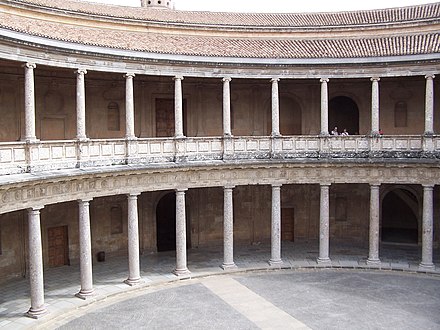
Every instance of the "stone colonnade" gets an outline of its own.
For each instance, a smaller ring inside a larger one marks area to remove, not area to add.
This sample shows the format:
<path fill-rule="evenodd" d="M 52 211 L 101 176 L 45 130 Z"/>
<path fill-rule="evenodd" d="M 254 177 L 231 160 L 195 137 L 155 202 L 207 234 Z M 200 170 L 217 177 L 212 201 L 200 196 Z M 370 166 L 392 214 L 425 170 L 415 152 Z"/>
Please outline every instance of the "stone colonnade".
<path fill-rule="evenodd" d="M 28 63 L 24 65 L 25 71 L 25 141 L 30 142 L 36 141 L 35 122 L 35 99 L 34 72 L 36 65 L 32 63 Z M 76 70 L 77 78 L 76 108 L 77 118 L 77 140 L 87 140 L 86 123 L 85 94 L 85 76 L 87 72 L 84 68 Z M 134 104 L 133 81 L 135 76 L 132 72 L 125 75 L 126 83 L 126 118 L 125 123 L 127 140 L 135 139 L 134 126 Z M 434 91 L 433 81 L 435 76 L 432 73 L 425 76 L 426 81 L 425 104 L 425 135 L 429 136 L 434 134 Z M 183 115 L 182 76 L 173 77 L 175 86 L 174 92 L 175 108 L 175 138 L 184 138 L 183 119 Z M 371 102 L 371 135 L 376 136 L 379 132 L 380 128 L 379 91 L 379 77 L 372 77 Z M 231 77 L 226 77 L 222 79 L 223 83 L 223 133 L 224 137 L 232 137 L 231 124 L 230 87 Z M 328 119 L 328 88 L 329 78 L 325 77 L 320 79 L 321 87 L 321 109 L 320 113 L 321 121 L 320 133 L 323 137 L 329 134 Z M 280 79 L 277 77 L 271 79 L 272 87 L 271 99 L 272 101 L 272 134 L 273 137 L 280 136 L 279 121 L 279 90 L 278 83 Z"/>
<path fill-rule="evenodd" d="M 29 236 L 28 252 L 29 258 L 31 306 L 28 312 L 28 316 L 35 318 L 45 314 L 42 247 L 40 219 L 40 210 L 44 207 L 36 207 L 28 210 Z M 75 296 L 86 300 L 94 294 L 93 280 L 91 238 L 89 203 L 91 199 L 78 200 L 79 214 L 80 263 L 80 273 L 81 289 Z M 132 193 L 127 195 L 128 203 L 128 279 L 123 282 L 129 285 L 135 285 L 142 282 L 140 274 L 138 216 L 137 200 L 139 193 Z M 187 249 L 185 200 L 186 188 L 178 188 L 176 192 L 176 266 L 173 272 L 177 277 L 187 277 L 191 274 L 187 266 Z M 419 266 L 421 270 L 433 269 L 433 185 L 423 185 L 423 214 L 422 259 Z M 282 264 L 281 253 L 281 184 L 272 184 L 271 230 L 271 255 L 268 262 L 271 266 L 278 267 Z M 329 251 L 329 206 L 330 183 L 320 183 L 320 217 L 319 240 L 319 254 L 316 262 L 331 265 Z M 379 249 L 379 197 L 380 183 L 371 183 L 370 189 L 369 255 L 366 264 L 380 264 Z M 233 194 L 234 186 L 224 186 L 224 193 L 224 260 L 221 266 L 224 270 L 237 267 L 234 261 L 233 248 Z"/>

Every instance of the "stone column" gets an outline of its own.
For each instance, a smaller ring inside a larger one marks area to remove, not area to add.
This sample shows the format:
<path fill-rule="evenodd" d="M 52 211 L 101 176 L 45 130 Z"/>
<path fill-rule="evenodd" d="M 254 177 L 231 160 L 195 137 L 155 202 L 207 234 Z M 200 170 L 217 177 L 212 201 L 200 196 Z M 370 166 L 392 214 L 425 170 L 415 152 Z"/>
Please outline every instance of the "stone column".
<path fill-rule="evenodd" d="M 281 253 L 281 184 L 272 184 L 272 199 L 271 222 L 271 258 L 269 262 L 270 265 L 278 265 L 282 264 Z"/>
<path fill-rule="evenodd" d="M 80 248 L 79 246 L 80 254 L 80 269 L 81 287 L 80 291 L 75 295 L 82 299 L 86 299 L 94 294 L 93 282 L 92 261 L 91 236 L 90 221 L 89 203 L 92 199 L 87 199 L 85 200 L 78 200 L 79 208 L 79 238 Z"/>
<path fill-rule="evenodd" d="M 177 276 L 189 276 L 190 272 L 187 267 L 187 261 L 186 238 L 186 220 L 185 197 L 185 191 L 188 189 L 177 189 L 176 192 L 176 267 L 173 273 Z"/>
<path fill-rule="evenodd" d="M 234 186 L 225 186 L 224 189 L 224 250 L 224 261 L 221 267 L 224 269 L 235 268 L 236 266 L 234 262 L 233 251 L 233 190 Z"/>
<path fill-rule="evenodd" d="M 320 229 L 319 252 L 319 256 L 317 260 L 318 263 L 330 263 L 331 261 L 329 257 L 329 190 L 330 184 L 321 184 L 320 187 Z"/>
<path fill-rule="evenodd" d="M 129 275 L 127 280 L 125 280 L 125 283 L 132 286 L 141 283 L 140 270 L 139 245 L 138 203 L 138 194 L 127 194 L 128 200 L 128 251 Z"/>
<path fill-rule="evenodd" d="M 423 210 L 422 229 L 423 233 L 422 238 L 422 260 L 420 264 L 420 268 L 425 269 L 434 269 L 433 258 L 433 191 L 434 185 L 423 185 Z"/>
<path fill-rule="evenodd" d="M 127 73 L 125 76 L 126 80 L 126 136 L 125 134 L 126 139 L 135 139 L 134 126 L 134 104 L 133 83 L 133 79 L 135 75 L 135 74 L 131 73 Z"/>
<path fill-rule="evenodd" d="M 40 208 L 33 208 L 28 210 L 28 240 L 29 262 L 30 296 L 31 294 L 31 306 L 26 315 L 33 318 L 38 318 L 47 312 L 44 302 L 44 291 L 43 268 L 42 246 L 40 222 Z"/>
<path fill-rule="evenodd" d="M 222 79 L 223 83 L 223 133 L 225 137 L 229 137 L 232 136 L 231 125 L 231 116 L 230 95 L 230 83 L 231 79 L 230 77 L 226 77 Z"/>
<path fill-rule="evenodd" d="M 25 84 L 24 88 L 25 106 L 25 142 L 32 142 L 37 140 L 36 136 L 35 123 L 35 95 L 34 74 L 34 70 L 36 67 L 36 65 L 32 63 L 27 63 L 24 65 L 25 71 Z"/>
<path fill-rule="evenodd" d="M 379 253 L 379 222 L 380 200 L 380 184 L 370 184 L 370 213 L 369 236 L 369 256 L 367 260 L 367 264 L 380 264 Z"/>
<path fill-rule="evenodd" d="M 88 72 L 84 69 L 79 69 L 76 71 L 77 77 L 76 103 L 77 123 L 77 134 L 76 138 L 79 140 L 87 140 L 86 129 L 86 124 L 85 101 L 85 86 L 84 75 Z"/>
<path fill-rule="evenodd" d="M 424 134 L 429 136 L 434 134 L 434 92 L 433 79 L 436 77 L 432 74 L 425 76 L 426 82 L 425 106 L 425 130 Z"/>
<path fill-rule="evenodd" d="M 279 92 L 278 85 L 279 79 L 277 78 L 273 78 L 272 80 L 271 78 L 272 86 L 272 117 L 272 136 L 278 136 L 280 135 L 279 122 Z"/>
<path fill-rule="evenodd" d="M 329 79 L 327 78 L 322 78 L 321 80 L 320 78 L 321 86 L 321 130 L 320 135 L 325 136 L 329 135 L 328 122 L 328 85 Z"/>
<path fill-rule="evenodd" d="M 374 77 L 370 79 L 372 82 L 371 106 L 371 135 L 375 136 L 379 135 L 380 126 L 379 123 L 379 82 L 380 78 L 376 77 Z"/>
<path fill-rule="evenodd" d="M 175 138 L 180 138 L 184 137 L 183 130 L 183 106 L 182 87 L 181 83 L 184 78 L 181 76 L 176 76 L 175 78 L 174 76 L 175 86 Z"/>

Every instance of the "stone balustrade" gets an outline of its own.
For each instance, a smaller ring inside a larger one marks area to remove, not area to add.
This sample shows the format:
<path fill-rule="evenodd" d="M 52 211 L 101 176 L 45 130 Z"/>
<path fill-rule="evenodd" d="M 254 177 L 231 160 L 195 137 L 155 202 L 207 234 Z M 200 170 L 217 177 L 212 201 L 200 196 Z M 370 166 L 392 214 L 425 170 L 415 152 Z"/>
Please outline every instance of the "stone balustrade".
<path fill-rule="evenodd" d="M 250 160 L 267 159 L 336 158 L 340 159 L 367 158 L 399 159 L 412 158 L 440 158 L 440 138 L 436 136 L 402 135 L 394 136 L 307 136 L 251 137 L 199 137 L 177 138 L 102 139 L 92 139 L 83 141 L 69 140 L 57 141 L 11 142 L 0 143 L 0 175 L 68 169 L 131 164 L 156 164 L 178 162 L 207 161 L 214 160 Z"/>

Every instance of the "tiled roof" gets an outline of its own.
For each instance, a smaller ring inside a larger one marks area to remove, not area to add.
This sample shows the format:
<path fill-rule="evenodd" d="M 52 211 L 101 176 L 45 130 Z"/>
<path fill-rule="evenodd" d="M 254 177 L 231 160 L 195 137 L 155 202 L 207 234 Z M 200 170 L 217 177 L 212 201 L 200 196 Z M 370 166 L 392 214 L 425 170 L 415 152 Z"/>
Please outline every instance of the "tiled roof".
<path fill-rule="evenodd" d="M 271 37 L 254 34 L 250 37 L 238 34 L 224 35 L 215 35 L 207 33 L 194 34 L 189 30 L 182 29 L 177 33 L 172 30 L 162 33 L 136 29 L 104 28 L 75 24 L 62 23 L 61 20 L 44 20 L 0 12 L 0 27 L 36 36 L 75 43 L 118 49 L 131 50 L 162 54 L 226 57 L 284 59 L 353 58 L 426 54 L 440 53 L 439 31 L 431 28 L 428 33 L 423 30 L 412 29 L 412 32 L 399 33 L 391 32 L 387 34 L 376 35 L 357 33 L 344 34 L 332 37 L 302 37 L 296 34 L 277 34 Z M 273 20 L 272 27 L 276 23 L 280 26 L 292 24 L 319 24 L 331 24 L 332 20 L 338 18 L 342 24 L 352 24 L 369 20 L 376 23 L 391 20 L 395 17 L 402 20 L 406 19 L 439 18 L 440 3 L 429 5 L 379 11 L 372 11 L 353 13 L 325 14 L 234 14 L 201 12 L 187 13 L 164 10 L 92 5 L 88 3 L 54 0 L 16 0 L 8 2 L 31 3 L 41 5 L 51 5 L 61 8 L 85 12 L 93 12 L 108 15 L 107 11 L 115 10 L 114 14 L 122 16 L 132 13 L 151 18 L 154 16 L 188 22 L 208 22 L 211 18 L 230 17 L 228 24 L 258 24 L 267 24 Z M 124 21 L 117 23 L 124 27 Z"/>
<path fill-rule="evenodd" d="M 321 13 L 288 13 L 270 14 L 211 12 L 194 12 L 170 10 L 159 10 L 139 7 L 113 6 L 81 1 L 67 0 L 5 0 L 10 3 L 27 4 L 68 11 L 118 18 L 127 18 L 146 21 L 202 25 L 237 26 L 260 27 L 311 27 L 334 26 L 345 26 L 371 24 L 382 24 L 431 19 L 438 19 L 440 15 L 440 2 L 431 4 L 406 7 L 364 11 Z"/>

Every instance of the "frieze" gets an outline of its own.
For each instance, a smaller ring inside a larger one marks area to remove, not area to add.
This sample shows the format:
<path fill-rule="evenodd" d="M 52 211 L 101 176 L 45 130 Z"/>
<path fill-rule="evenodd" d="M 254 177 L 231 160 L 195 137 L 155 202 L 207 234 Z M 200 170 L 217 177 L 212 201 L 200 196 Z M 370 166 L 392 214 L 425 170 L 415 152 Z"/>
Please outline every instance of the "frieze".
<path fill-rule="evenodd" d="M 40 205 L 45 205 L 81 199 L 159 190 L 170 190 L 178 188 L 190 188 L 220 187 L 229 185 L 286 184 L 348 183 L 417 184 L 440 184 L 440 167 L 432 165 L 414 164 L 383 165 L 359 164 L 308 164 L 280 163 L 269 164 L 256 164 L 248 165 L 230 164 L 192 168 L 188 167 L 165 168 L 161 170 L 136 169 L 105 174 L 91 171 L 77 176 L 71 175 L 55 180 L 45 179 L 43 175 L 40 181 L 24 182 L 18 187 L 13 183 L 3 186 L 0 192 L 1 203 L 0 213 L 4 213 Z"/>

